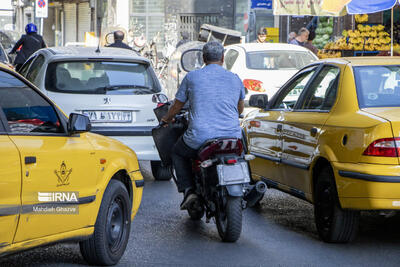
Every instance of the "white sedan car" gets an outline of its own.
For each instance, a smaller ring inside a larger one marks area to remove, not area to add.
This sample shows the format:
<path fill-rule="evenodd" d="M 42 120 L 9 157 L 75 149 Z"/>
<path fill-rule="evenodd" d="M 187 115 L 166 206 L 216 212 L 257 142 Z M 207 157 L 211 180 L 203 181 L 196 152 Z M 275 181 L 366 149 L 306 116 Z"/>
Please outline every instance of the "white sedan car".
<path fill-rule="evenodd" d="M 86 47 L 53 47 L 40 50 L 33 54 L 21 68 L 20 73 L 35 85 L 67 113 L 79 113 L 87 115 L 90 119 L 92 126 L 92 132 L 111 137 L 120 141 L 135 151 L 139 160 L 147 160 L 151 161 L 153 176 L 158 180 L 169 180 L 171 176 L 169 169 L 162 165 L 150 131 L 159 124 L 153 111 L 156 106 L 154 98 L 161 97 L 164 92 L 148 60 L 138 55 L 133 50 L 114 48 L 108 48 L 102 47 L 98 52 L 96 48 Z"/>
<path fill-rule="evenodd" d="M 252 94 L 262 93 L 267 94 L 270 99 L 285 82 L 299 70 L 308 64 L 318 59 L 316 55 L 309 50 L 303 47 L 289 44 L 277 43 L 246 43 L 227 46 L 225 52 L 225 58 L 224 67 L 236 74 L 242 79 L 246 89 L 246 104 Z"/>

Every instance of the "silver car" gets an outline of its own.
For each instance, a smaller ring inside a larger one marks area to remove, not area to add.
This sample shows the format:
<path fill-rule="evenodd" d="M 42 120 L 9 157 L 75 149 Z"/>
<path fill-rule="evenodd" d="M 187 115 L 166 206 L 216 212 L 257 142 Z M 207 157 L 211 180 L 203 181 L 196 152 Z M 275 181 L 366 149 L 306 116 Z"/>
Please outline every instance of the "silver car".
<path fill-rule="evenodd" d="M 96 48 L 80 47 L 58 47 L 42 49 L 33 54 L 21 68 L 20 73 L 37 86 L 67 114 L 74 112 L 85 114 L 90 118 L 93 132 L 114 138 L 122 142 L 136 152 L 139 160 L 150 160 L 154 177 L 159 180 L 168 180 L 171 176 L 169 170 L 162 165 L 151 135 L 151 131 L 158 123 L 153 111 L 156 106 L 153 99 L 164 92 L 148 60 L 140 56 L 131 50 L 116 48 L 101 48 L 96 52 Z"/>

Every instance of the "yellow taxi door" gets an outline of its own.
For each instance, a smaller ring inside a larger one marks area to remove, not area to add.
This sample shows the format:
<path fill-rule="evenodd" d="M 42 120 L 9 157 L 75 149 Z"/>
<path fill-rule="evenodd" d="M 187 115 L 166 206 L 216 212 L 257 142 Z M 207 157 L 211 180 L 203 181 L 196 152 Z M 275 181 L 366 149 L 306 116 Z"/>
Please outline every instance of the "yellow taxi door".
<path fill-rule="evenodd" d="M 282 149 L 281 129 L 283 118 L 280 111 L 265 111 L 260 109 L 247 125 L 248 143 L 248 149 L 250 154 L 251 154 L 257 157 L 249 162 L 252 175 L 254 180 L 263 180 L 267 182 L 279 182 L 282 176 L 280 172 L 279 165 Z"/>
<path fill-rule="evenodd" d="M 302 198 L 309 198 L 311 194 L 310 166 L 318 149 L 318 139 L 324 125 L 330 114 L 330 110 L 335 102 L 337 89 L 340 76 L 340 71 L 339 67 L 332 65 L 326 65 L 320 67 L 317 73 L 309 83 L 303 92 L 293 110 L 284 114 L 282 163 L 284 166 L 283 171 L 285 182 L 291 189 L 292 193 Z"/>
<path fill-rule="evenodd" d="M 0 89 L 0 103 L 2 115 L 6 121 L 5 127 L 11 139 L 17 147 L 20 153 L 22 169 L 22 190 L 21 194 L 22 206 L 20 218 L 15 240 L 17 242 L 88 227 L 96 211 L 92 209 L 96 195 L 96 184 L 98 173 L 100 169 L 99 163 L 95 162 L 95 153 L 85 134 L 70 136 L 66 133 L 65 117 L 49 102 L 36 91 L 22 83 L 21 85 Z"/>
<path fill-rule="evenodd" d="M 260 109 L 247 125 L 247 131 L 249 138 L 249 152 L 256 156 L 256 160 L 250 161 L 250 166 L 252 174 L 255 178 L 262 179 L 271 186 L 280 187 L 286 184 L 283 176 L 281 163 L 282 157 L 283 141 L 282 137 L 284 120 L 285 114 L 292 109 L 305 86 L 314 73 L 317 67 L 312 67 L 306 69 L 298 74 L 287 83 L 277 94 L 271 101 L 269 107 L 265 110 Z"/>
<path fill-rule="evenodd" d="M 0 200 L 0 248 L 11 244 L 13 240 L 18 222 L 21 204 L 21 200 L 20 196 L 21 190 L 21 168 L 19 154 L 17 148 L 5 133 L 1 121 L 0 124 Z"/>

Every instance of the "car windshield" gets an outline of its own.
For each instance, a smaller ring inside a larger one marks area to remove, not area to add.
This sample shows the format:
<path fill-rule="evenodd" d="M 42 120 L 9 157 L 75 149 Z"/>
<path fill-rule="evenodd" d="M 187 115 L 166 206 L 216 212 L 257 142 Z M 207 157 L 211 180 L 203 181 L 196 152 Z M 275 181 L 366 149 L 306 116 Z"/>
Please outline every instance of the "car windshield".
<path fill-rule="evenodd" d="M 247 52 L 247 68 L 251 69 L 262 70 L 269 70 L 292 69 L 300 69 L 312 62 L 315 61 L 315 57 L 312 56 L 310 52 L 292 51 L 257 51 L 253 52 Z"/>
<path fill-rule="evenodd" d="M 364 66 L 354 67 L 354 71 L 359 104 L 360 108 L 373 107 L 394 107 L 400 106 L 400 66 L 395 66 Z"/>
<path fill-rule="evenodd" d="M 46 76 L 46 89 L 50 91 L 56 92 L 78 94 L 101 94 L 114 95 L 151 94 L 160 92 L 160 88 L 149 65 L 142 63 L 119 62 L 101 61 L 70 61 L 68 62 L 56 62 L 49 64 Z"/>

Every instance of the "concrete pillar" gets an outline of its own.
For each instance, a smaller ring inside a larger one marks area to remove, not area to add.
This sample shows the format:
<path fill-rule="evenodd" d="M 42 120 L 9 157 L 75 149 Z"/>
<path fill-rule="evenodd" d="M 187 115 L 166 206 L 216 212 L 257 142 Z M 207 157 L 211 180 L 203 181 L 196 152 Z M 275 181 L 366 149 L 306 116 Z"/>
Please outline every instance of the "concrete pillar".
<path fill-rule="evenodd" d="M 125 0 L 117 0 L 116 5 L 116 24 L 126 29 L 127 31 L 129 28 L 129 1 Z"/>

